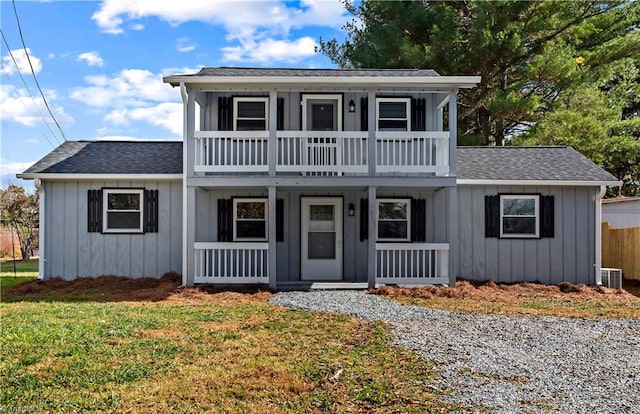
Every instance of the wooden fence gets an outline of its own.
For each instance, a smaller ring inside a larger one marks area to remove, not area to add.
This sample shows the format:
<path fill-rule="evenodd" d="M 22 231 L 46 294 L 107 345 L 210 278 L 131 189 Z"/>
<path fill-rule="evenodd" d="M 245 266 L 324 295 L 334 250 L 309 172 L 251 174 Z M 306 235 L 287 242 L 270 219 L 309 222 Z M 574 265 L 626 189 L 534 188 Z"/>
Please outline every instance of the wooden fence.
<path fill-rule="evenodd" d="M 613 229 L 608 222 L 602 222 L 602 267 L 621 268 L 625 278 L 630 279 L 640 280 L 640 227 Z"/>

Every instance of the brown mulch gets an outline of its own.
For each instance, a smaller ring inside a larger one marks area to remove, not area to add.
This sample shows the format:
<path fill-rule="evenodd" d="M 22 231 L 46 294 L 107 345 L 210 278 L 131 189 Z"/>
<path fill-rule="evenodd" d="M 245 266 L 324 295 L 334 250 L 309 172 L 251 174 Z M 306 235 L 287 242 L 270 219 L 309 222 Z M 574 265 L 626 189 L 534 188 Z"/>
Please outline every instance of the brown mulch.
<path fill-rule="evenodd" d="M 578 299 L 582 300 L 599 299 L 604 298 L 614 300 L 635 301 L 640 299 L 624 289 L 613 289 L 600 286 L 589 286 L 582 284 L 575 284 L 564 282 L 558 285 L 545 285 L 538 283 L 523 282 L 512 284 L 497 284 L 492 281 L 477 281 L 459 280 L 454 287 L 444 287 L 430 286 L 419 288 L 404 288 L 387 286 L 371 290 L 368 292 L 393 297 L 410 297 L 423 299 L 444 298 L 495 301 L 506 303 L 524 298 Z"/>

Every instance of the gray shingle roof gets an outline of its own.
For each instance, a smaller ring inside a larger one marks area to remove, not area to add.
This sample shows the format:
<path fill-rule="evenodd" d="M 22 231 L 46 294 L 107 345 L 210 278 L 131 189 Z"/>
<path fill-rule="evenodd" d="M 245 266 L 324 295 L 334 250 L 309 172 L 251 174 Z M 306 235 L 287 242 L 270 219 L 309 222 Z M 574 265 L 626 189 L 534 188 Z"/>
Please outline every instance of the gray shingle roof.
<path fill-rule="evenodd" d="M 182 174 L 182 142 L 176 141 L 66 141 L 26 170 L 23 174 L 35 173 L 80 174 Z"/>
<path fill-rule="evenodd" d="M 213 68 L 203 68 L 197 73 L 189 76 L 212 76 L 223 77 L 227 76 L 231 77 L 240 76 L 277 77 L 383 77 L 431 77 L 440 76 L 436 71 L 423 69 L 305 69 L 283 68 L 245 68 L 223 67 Z"/>
<path fill-rule="evenodd" d="M 459 179 L 494 180 L 542 180 L 565 181 L 618 181 L 615 177 L 572 148 L 568 147 L 459 147 L 457 153 L 457 174 Z"/>
<path fill-rule="evenodd" d="M 493 180 L 600 181 L 618 181 L 615 177 L 604 170 L 570 147 L 459 147 L 457 153 L 458 164 L 458 179 Z M 22 174 L 182 174 L 182 141 L 67 141 L 29 168 Z"/>

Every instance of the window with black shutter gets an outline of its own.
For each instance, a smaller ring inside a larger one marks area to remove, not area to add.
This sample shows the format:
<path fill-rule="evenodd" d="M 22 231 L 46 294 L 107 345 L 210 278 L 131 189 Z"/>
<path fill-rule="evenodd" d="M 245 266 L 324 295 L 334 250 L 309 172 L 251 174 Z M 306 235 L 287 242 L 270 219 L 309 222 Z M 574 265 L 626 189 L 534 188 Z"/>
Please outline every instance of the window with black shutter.
<path fill-rule="evenodd" d="M 500 194 L 498 195 L 485 196 L 485 237 L 512 238 L 535 238 L 554 237 L 554 196 L 542 196 L 538 194 Z"/>
<path fill-rule="evenodd" d="M 113 233 L 143 233 L 158 232 L 159 226 L 158 214 L 159 210 L 158 190 L 152 190 L 125 188 L 105 188 L 97 190 L 88 190 L 88 217 L 87 228 L 88 232 Z"/>

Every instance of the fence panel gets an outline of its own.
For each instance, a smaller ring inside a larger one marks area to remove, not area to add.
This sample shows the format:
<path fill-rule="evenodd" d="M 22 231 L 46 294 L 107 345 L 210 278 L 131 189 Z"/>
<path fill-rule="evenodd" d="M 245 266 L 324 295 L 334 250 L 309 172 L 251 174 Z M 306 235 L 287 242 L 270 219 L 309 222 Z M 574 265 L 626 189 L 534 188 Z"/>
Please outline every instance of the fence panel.
<path fill-rule="evenodd" d="M 640 280 L 640 227 L 624 228 L 612 228 L 610 224 L 606 222 L 602 222 L 602 267 L 621 268 L 625 278 L 630 279 Z"/>

